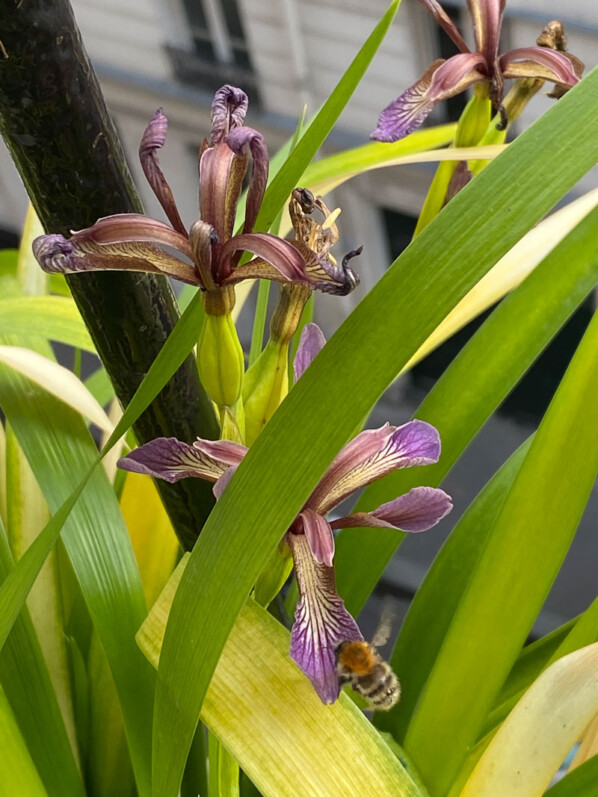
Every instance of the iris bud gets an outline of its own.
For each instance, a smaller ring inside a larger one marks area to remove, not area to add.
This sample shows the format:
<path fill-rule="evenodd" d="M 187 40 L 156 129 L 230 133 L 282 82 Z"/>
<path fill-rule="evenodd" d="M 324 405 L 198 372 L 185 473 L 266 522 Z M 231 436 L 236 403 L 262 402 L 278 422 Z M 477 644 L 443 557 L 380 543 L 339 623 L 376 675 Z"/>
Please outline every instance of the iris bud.
<path fill-rule="evenodd" d="M 199 338 L 197 362 L 200 379 L 209 397 L 220 407 L 234 406 L 241 394 L 244 371 L 244 357 L 232 316 L 228 313 L 221 315 L 206 315 Z"/>

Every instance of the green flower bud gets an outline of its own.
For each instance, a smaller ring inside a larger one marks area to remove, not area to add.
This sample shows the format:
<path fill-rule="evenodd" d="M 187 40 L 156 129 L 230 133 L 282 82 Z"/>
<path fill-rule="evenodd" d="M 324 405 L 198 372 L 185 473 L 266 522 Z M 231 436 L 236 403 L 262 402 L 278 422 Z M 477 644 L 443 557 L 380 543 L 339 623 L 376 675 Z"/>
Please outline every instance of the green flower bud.
<path fill-rule="evenodd" d="M 255 440 L 267 422 L 272 416 L 288 392 L 288 341 L 275 342 L 270 339 L 261 354 L 248 371 L 246 375 L 243 392 L 243 403 L 245 411 L 246 439 L 246 444 L 250 446 Z"/>
<path fill-rule="evenodd" d="M 244 371 L 244 357 L 232 316 L 228 313 L 221 315 L 206 314 L 199 338 L 197 362 L 200 379 L 209 397 L 220 407 L 233 406 L 241 395 Z"/>
<path fill-rule="evenodd" d="M 490 122 L 492 106 L 489 98 L 486 83 L 480 83 L 475 86 L 473 95 L 467 104 L 459 120 L 455 137 L 455 146 L 460 147 L 477 146 L 486 132 Z"/>

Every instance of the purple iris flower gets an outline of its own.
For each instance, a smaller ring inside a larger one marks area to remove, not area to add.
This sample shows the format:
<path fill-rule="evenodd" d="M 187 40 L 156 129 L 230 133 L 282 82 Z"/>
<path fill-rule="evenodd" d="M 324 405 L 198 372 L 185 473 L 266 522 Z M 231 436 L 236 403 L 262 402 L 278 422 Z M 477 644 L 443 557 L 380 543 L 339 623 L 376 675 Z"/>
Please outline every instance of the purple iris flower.
<path fill-rule="evenodd" d="M 345 281 L 338 282 L 339 269 L 331 270 L 326 259 L 316 262 L 289 242 L 271 234 L 253 232 L 267 183 L 269 167 L 268 153 L 263 136 L 258 131 L 243 125 L 248 103 L 246 94 L 240 89 L 225 84 L 213 98 L 211 140 L 205 140 L 200 151 L 200 218 L 187 231 L 181 219 L 171 190 L 160 167 L 157 151 L 164 145 L 167 131 L 167 119 L 161 109 L 157 110 L 142 136 L 139 153 L 144 174 L 171 224 L 132 213 L 118 214 L 99 219 L 92 227 L 73 233 L 69 239 L 57 234 L 44 235 L 34 240 L 33 251 L 42 268 L 49 273 L 71 273 L 102 270 L 129 270 L 164 274 L 214 294 L 245 279 L 264 278 L 284 283 L 302 282 L 327 292 L 346 291 Z M 240 234 L 233 235 L 237 207 L 251 156 L 253 163 L 248 189 L 244 225 Z M 243 265 L 238 265 L 244 251 L 257 256 Z M 164 245 L 185 259 L 164 250 Z"/>
<path fill-rule="evenodd" d="M 291 550 L 300 594 L 291 636 L 291 656 L 312 683 L 323 703 L 335 702 L 339 694 L 335 650 L 341 642 L 364 639 L 357 624 L 346 608 L 336 589 L 333 565 L 334 549 L 334 531 L 351 526 L 393 528 L 415 533 L 430 529 L 452 509 L 451 499 L 441 488 L 417 487 L 370 512 L 360 512 L 329 521 L 325 516 L 358 489 L 399 468 L 436 463 L 440 454 L 440 439 L 436 428 L 422 421 L 414 420 L 399 427 L 388 425 L 360 433 L 338 454 L 284 536 Z M 138 448 L 118 462 L 120 468 L 175 482 L 186 477 L 197 477 L 214 482 L 214 494 L 219 498 L 248 449 L 235 442 L 198 439 L 191 445 L 172 438 L 158 438 Z M 295 380 L 299 378 L 325 343 L 324 335 L 314 323 L 304 328 L 294 364 Z"/>
<path fill-rule="evenodd" d="M 448 15 L 437 0 L 419 0 L 452 40 L 460 52 L 447 60 L 439 59 L 433 62 L 419 80 L 382 111 L 376 128 L 370 137 L 376 141 L 395 142 L 419 127 L 437 103 L 462 92 L 475 83 L 486 83 L 495 111 L 502 112 L 501 103 L 505 78 L 535 78 L 553 82 L 564 87 L 571 87 L 579 81 L 583 66 L 580 61 L 568 53 L 559 52 L 544 46 L 517 48 L 502 55 L 498 53 L 499 37 L 506 0 L 467 0 L 467 5 L 472 19 L 476 49 L 473 53 Z"/>

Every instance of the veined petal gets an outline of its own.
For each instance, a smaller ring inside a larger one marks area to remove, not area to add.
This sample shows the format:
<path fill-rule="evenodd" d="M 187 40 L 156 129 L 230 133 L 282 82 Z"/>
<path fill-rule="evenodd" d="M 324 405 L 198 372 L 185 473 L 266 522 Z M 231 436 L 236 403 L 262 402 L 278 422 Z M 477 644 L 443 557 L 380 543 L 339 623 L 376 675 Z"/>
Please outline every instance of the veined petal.
<path fill-rule="evenodd" d="M 265 233 L 248 233 L 234 236 L 225 245 L 222 250 L 222 260 L 229 261 L 235 251 L 247 251 L 258 256 L 258 258 L 234 270 L 226 282 L 234 283 L 246 278 L 261 277 L 285 282 L 290 281 L 309 282 L 306 272 L 303 258 L 291 243 L 277 236 Z M 273 275 L 269 268 L 262 273 L 258 272 L 263 265 L 260 261 L 264 261 L 276 271 L 280 276 Z"/>
<path fill-rule="evenodd" d="M 248 159 L 246 155 L 239 156 L 233 152 L 225 141 L 221 141 L 214 146 L 207 149 L 200 158 L 200 215 L 202 220 L 214 228 L 220 242 L 214 246 L 214 261 L 219 263 L 221 247 L 231 238 L 233 233 L 237 206 L 247 168 Z M 219 274 L 216 281 L 220 282 L 228 274 Z"/>
<path fill-rule="evenodd" d="M 441 489 L 423 486 L 411 489 L 408 493 L 382 505 L 372 513 L 362 512 L 334 520 L 331 524 L 332 529 L 339 529 L 353 527 L 371 527 L 394 528 L 404 531 L 417 533 L 430 529 L 452 510 L 452 498 Z"/>
<path fill-rule="evenodd" d="M 140 145 L 139 154 L 141 165 L 148 182 L 161 205 L 174 229 L 186 236 L 186 229 L 181 219 L 170 187 L 161 169 L 157 152 L 164 145 L 167 131 L 167 118 L 160 107 L 155 113 L 143 134 Z"/>
<path fill-rule="evenodd" d="M 293 365 L 294 373 L 294 381 L 297 382 L 304 372 L 324 346 L 327 343 L 323 333 L 317 324 L 313 323 L 309 323 L 303 328 L 295 356 Z"/>
<path fill-rule="evenodd" d="M 573 86 L 580 80 L 570 59 L 564 54 L 545 47 L 528 47 L 515 49 L 499 57 L 499 65 L 504 78 L 537 78 Z"/>
<path fill-rule="evenodd" d="M 211 146 L 221 141 L 235 128 L 243 125 L 248 105 L 247 95 L 239 88 L 226 84 L 215 93 L 211 108 Z"/>
<path fill-rule="evenodd" d="M 157 438 L 136 449 L 118 461 L 118 467 L 128 471 L 149 475 L 173 483 L 187 477 L 197 477 L 213 482 L 217 481 L 231 465 L 217 457 L 210 456 L 207 452 L 195 444 L 191 445 L 174 438 Z"/>
<path fill-rule="evenodd" d="M 261 133 L 249 127 L 240 127 L 232 131 L 227 138 L 227 144 L 237 155 L 242 156 L 247 145 L 251 151 L 253 163 L 251 178 L 249 185 L 246 206 L 245 218 L 243 233 L 250 233 L 256 221 L 267 184 L 269 168 L 269 161 L 267 148 L 265 140 Z"/>
<path fill-rule="evenodd" d="M 342 600 L 337 593 L 333 568 L 317 563 L 313 557 L 306 536 L 287 533 L 286 538 L 292 552 L 300 597 L 295 614 L 295 620 L 291 635 L 291 657 L 310 680 L 323 703 L 332 703 L 338 698 L 340 690 L 336 667 L 336 648 L 341 642 L 363 640 L 362 635 L 355 621 L 347 611 Z"/>
<path fill-rule="evenodd" d="M 309 509 L 305 509 L 298 518 L 314 558 L 318 563 L 331 567 L 332 565 L 334 553 L 334 536 L 330 525 L 326 519 L 321 515 L 316 513 Z"/>
<path fill-rule="evenodd" d="M 437 462 L 440 454 L 440 439 L 437 430 L 426 422 L 414 420 L 397 428 L 387 425 L 376 430 L 369 430 L 361 433 L 342 450 L 333 462 L 308 500 L 306 506 L 323 515 L 358 489 L 399 468 L 430 464 Z"/>
<path fill-rule="evenodd" d="M 460 51 L 466 53 L 471 52 L 461 35 L 459 31 L 448 15 L 437 0 L 419 0 L 420 4 L 426 8 L 434 17 L 436 21 L 443 29 L 451 39 Z"/>
<path fill-rule="evenodd" d="M 212 441 L 201 438 L 197 438 L 192 445 L 209 458 L 227 466 L 238 466 L 246 454 L 248 449 L 245 445 L 228 440 L 220 440 Z"/>
<path fill-rule="evenodd" d="M 194 267 L 165 252 L 152 244 L 135 242 L 108 244 L 99 244 L 91 240 L 79 239 L 75 236 L 69 240 L 58 234 L 40 236 L 33 243 L 33 253 L 43 270 L 49 273 L 75 273 L 87 271 L 109 271 L 128 270 L 162 274 L 194 286 L 201 286 Z"/>
<path fill-rule="evenodd" d="M 454 56 L 446 61 L 439 59 L 432 64 L 419 80 L 381 112 L 377 127 L 370 136 L 371 139 L 383 142 L 394 142 L 406 136 L 421 125 L 437 103 L 461 92 L 474 83 L 488 79 L 488 68 L 485 60 L 480 53 L 462 53 Z"/>
<path fill-rule="evenodd" d="M 469 11 L 472 18 L 477 52 L 482 54 L 488 64 L 493 64 L 497 56 L 503 14 L 506 0 L 467 0 Z"/>
<path fill-rule="evenodd" d="M 70 240 L 79 242 L 90 241 L 103 245 L 122 243 L 144 242 L 173 247 L 192 261 L 193 257 L 187 235 L 182 235 L 163 222 L 145 216 L 140 214 L 124 213 L 101 218 L 88 228 L 73 232 Z"/>
<path fill-rule="evenodd" d="M 342 296 L 347 295 L 355 289 L 360 281 L 358 276 L 348 265 L 349 260 L 361 254 L 362 246 L 348 253 L 343 259 L 341 265 L 334 262 L 327 253 L 320 256 L 308 246 L 298 239 L 289 242 L 301 253 L 308 279 L 312 287 L 326 293 Z"/>

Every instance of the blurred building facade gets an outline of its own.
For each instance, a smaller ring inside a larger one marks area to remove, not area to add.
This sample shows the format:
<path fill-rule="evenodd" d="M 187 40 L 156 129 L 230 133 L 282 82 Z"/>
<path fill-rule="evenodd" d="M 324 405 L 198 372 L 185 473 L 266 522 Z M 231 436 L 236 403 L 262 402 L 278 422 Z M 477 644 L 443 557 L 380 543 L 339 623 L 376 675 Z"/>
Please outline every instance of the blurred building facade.
<path fill-rule="evenodd" d="M 141 133 L 155 109 L 162 106 L 169 119 L 169 134 L 160 159 L 186 224 L 197 218 L 197 148 L 208 131 L 212 91 L 227 82 L 242 86 L 251 97 L 248 123 L 264 132 L 272 154 L 292 133 L 305 103 L 310 114 L 325 100 L 388 5 L 386 0 L 169 0 L 72 0 L 77 21 L 122 139 L 131 168 L 149 214 L 161 219 L 162 213 L 145 182 L 136 156 Z M 355 179 L 334 191 L 333 203 L 344 209 L 339 223 L 343 237 L 338 252 L 365 246 L 357 267 L 363 282 L 354 295 L 342 300 L 318 297 L 317 318 L 329 333 L 379 278 L 408 240 L 434 170 L 430 164 L 379 170 Z M 438 55 L 446 55 L 447 38 L 416 0 L 405 0 L 368 72 L 324 147 L 325 154 L 366 143 L 382 109 L 417 78 Z M 556 0 L 509 0 L 502 35 L 502 50 L 531 45 L 549 19 L 560 18 L 566 26 L 571 51 L 593 68 L 598 50 L 598 6 L 590 0 L 570 0 L 565 6 Z M 454 493 L 459 512 L 533 426 L 535 409 L 519 415 L 516 410 L 493 420 L 449 479 L 448 489 Z M 390 391 L 379 414 L 395 422 L 406 421 L 450 354 L 450 350 Z M 0 150 L 0 230 L 7 240 L 20 229 L 26 208 L 26 195 L 4 146 Z M 387 574 L 389 588 L 408 592 L 415 588 L 443 532 L 398 558 Z M 596 588 L 568 575 L 553 595 L 545 616 L 545 631 L 562 617 L 586 607 Z M 444 4 L 469 41 L 472 37 L 465 0 L 453 0 Z M 554 102 L 539 94 L 527 108 L 519 124 L 524 128 Z M 582 567 L 597 545 L 582 528 L 581 546 L 571 567 Z M 432 123 L 446 122 L 454 111 L 445 103 L 431 118 Z M 592 175 L 575 188 L 578 194 L 596 185 Z"/>

